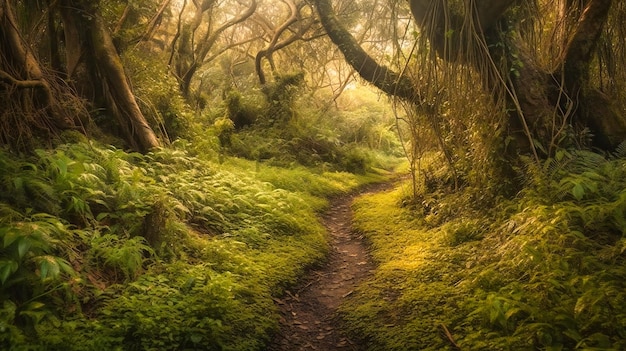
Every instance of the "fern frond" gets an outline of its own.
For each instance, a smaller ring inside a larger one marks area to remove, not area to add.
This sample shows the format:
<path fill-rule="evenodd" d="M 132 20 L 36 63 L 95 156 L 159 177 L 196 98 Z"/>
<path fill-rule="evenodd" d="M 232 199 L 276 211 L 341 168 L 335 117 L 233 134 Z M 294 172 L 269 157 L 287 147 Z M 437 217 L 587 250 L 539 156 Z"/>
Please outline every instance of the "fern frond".
<path fill-rule="evenodd" d="M 617 159 L 622 159 L 626 158 L 626 140 L 619 144 L 613 154 L 613 157 Z"/>
<path fill-rule="evenodd" d="M 571 166 L 567 168 L 569 171 L 577 173 L 582 173 L 586 171 L 597 169 L 602 167 L 607 161 L 606 157 L 603 155 L 589 151 L 583 150 L 578 150 L 572 153 L 572 161 Z"/>

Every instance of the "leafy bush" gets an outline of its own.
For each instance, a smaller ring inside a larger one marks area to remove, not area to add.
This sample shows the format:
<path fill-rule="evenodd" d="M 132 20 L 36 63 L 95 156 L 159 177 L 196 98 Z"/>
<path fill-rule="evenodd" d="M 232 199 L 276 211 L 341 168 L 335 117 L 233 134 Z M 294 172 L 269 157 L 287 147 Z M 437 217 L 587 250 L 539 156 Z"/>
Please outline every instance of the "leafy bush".
<path fill-rule="evenodd" d="M 262 90 L 265 101 L 260 101 L 258 91 L 251 89 L 244 91 L 229 90 L 224 101 L 225 107 L 224 116 L 217 116 L 214 120 L 213 134 L 217 136 L 223 151 L 228 154 L 283 167 L 292 167 L 296 164 L 326 170 L 348 171 L 362 174 L 376 168 L 392 169 L 403 156 L 401 145 L 395 132 L 395 122 L 388 104 L 379 100 L 375 94 L 362 87 L 357 92 L 348 94 L 350 98 L 340 98 L 345 107 L 338 108 L 329 104 L 334 98 L 318 92 L 319 96 L 304 94 L 303 77 L 300 73 L 276 77 L 275 81 L 265 86 Z"/>
<path fill-rule="evenodd" d="M 507 350 L 530 349 L 553 350 L 617 350 L 626 348 L 626 276 L 623 235 L 626 231 L 624 212 L 626 194 L 625 159 L 609 159 L 586 151 L 561 152 L 540 166 L 529 162 L 526 187 L 516 199 L 499 201 L 493 208 L 467 206 L 475 190 L 468 188 L 456 194 L 441 194 L 430 211 L 416 212 L 410 207 L 401 207 L 403 191 L 366 197 L 357 203 L 356 224 L 372 243 L 374 258 L 381 263 L 374 279 L 361 287 L 341 312 L 353 334 L 368 340 L 371 349 L 400 350 L 441 350 L 458 348 L 472 350 Z M 456 208 L 456 213 L 440 214 L 448 206 Z"/>
<path fill-rule="evenodd" d="M 266 166 L 260 168 L 250 161 L 225 159 L 222 165 L 210 162 L 211 155 L 196 158 L 184 149 L 189 145 L 179 141 L 175 146 L 140 155 L 94 144 L 62 145 L 53 150 L 40 150 L 25 159 L 5 151 L 0 152 L 0 287 L 0 349 L 150 349 L 169 350 L 201 348 L 212 350 L 262 350 L 277 324 L 278 316 L 272 299 L 300 276 L 305 268 L 321 260 L 328 250 L 323 229 L 314 215 L 326 202 L 318 196 L 341 192 L 376 178 L 346 174 L 314 174 L 302 168 L 292 170 Z"/>

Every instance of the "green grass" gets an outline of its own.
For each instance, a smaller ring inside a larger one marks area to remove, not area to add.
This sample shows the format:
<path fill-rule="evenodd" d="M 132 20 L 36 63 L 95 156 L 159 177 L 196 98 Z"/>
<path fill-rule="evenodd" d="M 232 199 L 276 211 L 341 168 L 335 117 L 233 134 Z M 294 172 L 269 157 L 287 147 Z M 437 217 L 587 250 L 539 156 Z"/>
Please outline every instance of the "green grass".
<path fill-rule="evenodd" d="M 405 192 L 409 190 L 407 184 L 401 189 L 386 193 L 364 196 L 355 205 L 355 227 L 366 235 L 373 249 L 372 254 L 378 265 L 374 278 L 360 287 L 349 302 L 342 307 L 342 313 L 352 332 L 372 346 L 371 350 L 400 350 L 445 349 L 447 345 L 439 337 L 439 325 L 445 322 L 446 311 L 454 306 L 454 301 L 459 299 L 459 294 L 453 286 L 454 280 L 459 279 L 458 272 L 463 268 L 455 257 L 448 257 L 438 231 L 426 230 L 415 220 L 412 211 L 398 207 Z M 438 262 L 433 267 L 433 261 Z"/>
<path fill-rule="evenodd" d="M 606 158 L 586 152 L 563 153 L 539 167 L 529 164 L 527 186 L 514 200 L 498 200 L 491 208 L 476 204 L 476 189 L 465 189 L 456 193 L 437 192 L 421 196 L 422 203 L 407 207 L 408 185 L 390 192 L 362 197 L 355 205 L 356 228 L 365 234 L 373 247 L 372 255 L 379 265 L 373 278 L 361 286 L 340 311 L 352 334 L 363 340 L 370 350 L 455 350 L 454 342 L 463 350 L 619 350 L 626 348 L 626 259 L 623 235 L 626 231 L 624 216 L 626 205 L 625 159 Z"/>
<path fill-rule="evenodd" d="M 385 173 L 358 176 L 349 173 L 311 172 L 302 167 L 280 168 L 227 157 L 222 164 L 191 155 L 180 145 L 156 151 L 145 156 L 95 144 L 67 144 L 26 158 L 0 151 L 0 275 L 0 348 L 10 350 L 170 350 L 193 349 L 216 350 L 262 350 L 278 326 L 278 313 L 272 299 L 296 282 L 307 268 L 323 260 L 328 250 L 326 233 L 317 219 L 317 213 L 326 206 L 326 196 L 347 192 L 364 183 L 385 179 Z"/>

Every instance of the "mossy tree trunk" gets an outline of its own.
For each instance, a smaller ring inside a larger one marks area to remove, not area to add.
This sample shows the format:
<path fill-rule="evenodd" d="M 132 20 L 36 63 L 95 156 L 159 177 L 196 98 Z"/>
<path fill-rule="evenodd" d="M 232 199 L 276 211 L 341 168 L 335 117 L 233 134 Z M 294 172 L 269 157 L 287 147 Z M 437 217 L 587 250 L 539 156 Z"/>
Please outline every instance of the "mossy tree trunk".
<path fill-rule="evenodd" d="M 128 144 L 134 149 L 142 152 L 146 152 L 160 145 L 159 141 L 140 109 L 131 88 L 121 60 L 106 25 L 97 10 L 95 2 L 72 0 L 61 0 L 60 10 L 64 24 L 67 71 L 71 79 L 76 80 L 83 96 L 93 102 L 95 106 L 101 105 L 116 119 Z"/>
<path fill-rule="evenodd" d="M 465 0 L 452 7 L 447 0 L 410 0 L 409 4 L 418 27 L 440 59 L 458 64 L 458 68 L 469 67 L 480 73 L 482 88 L 489 93 L 499 90 L 505 92 L 508 103 L 510 136 L 514 136 L 520 151 L 526 153 L 534 153 L 536 157 L 547 156 L 562 142 L 565 125 L 589 129 L 594 136 L 594 145 L 608 151 L 615 147 L 626 138 L 626 118 L 613 107 L 614 98 L 601 91 L 590 82 L 590 69 L 598 49 L 598 43 L 607 22 L 609 12 L 614 4 L 612 0 L 563 0 L 561 10 L 569 24 L 562 35 L 562 55 L 550 71 L 542 67 L 529 49 L 529 45 L 517 29 L 510 28 L 511 18 L 522 6 L 517 0 Z M 362 77 L 387 93 L 414 102 L 424 107 L 411 82 L 375 62 L 357 43 L 336 17 L 329 0 L 314 0 L 323 24 L 330 38 L 343 53 L 346 59 Z M 537 151 L 537 145 L 543 146 Z"/>
<path fill-rule="evenodd" d="M 511 112 L 509 122 L 512 136 L 516 136 L 521 150 L 537 152 L 533 146 L 543 145 L 543 153 L 550 154 L 562 136 L 560 126 L 568 124 L 589 128 L 595 137 L 595 145 L 605 149 L 613 148 L 626 137 L 626 119 L 606 108 L 603 114 L 598 114 L 598 105 L 610 107 L 610 101 L 589 83 L 589 70 L 612 4 L 612 0 L 564 0 L 560 10 L 563 21 L 561 39 L 565 43 L 554 43 L 563 47 L 561 56 L 553 65 L 554 69 L 550 70 L 541 67 L 522 36 L 510 27 L 509 10 L 514 9 L 520 11 L 521 7 L 516 0 L 491 0 L 483 1 L 465 0 L 463 10 L 450 7 L 446 1 L 410 0 L 410 7 L 417 24 L 441 59 L 469 66 L 481 73 L 483 88 L 490 93 L 499 87 L 507 92 Z M 495 65 L 489 63 L 495 61 Z"/>
<path fill-rule="evenodd" d="M 412 83 L 407 77 L 402 76 L 385 66 L 380 64 L 373 58 L 360 46 L 358 42 L 348 31 L 337 17 L 335 13 L 330 0 L 315 0 L 314 2 L 320 17 L 322 23 L 329 37 L 340 50 L 343 54 L 347 62 L 358 72 L 361 77 L 375 86 L 387 94 L 408 100 L 415 101 L 421 100 L 418 93 L 414 88 Z"/>
<path fill-rule="evenodd" d="M 64 113 L 61 98 L 62 90 L 54 85 L 50 75 L 45 74 L 39 61 L 29 45 L 19 31 L 19 27 L 15 17 L 14 10 L 11 2 L 7 0 L 0 0 L 0 102 L 0 143 L 17 147 L 28 146 L 36 136 L 47 138 L 61 130 L 73 127 L 74 123 L 72 119 Z"/>

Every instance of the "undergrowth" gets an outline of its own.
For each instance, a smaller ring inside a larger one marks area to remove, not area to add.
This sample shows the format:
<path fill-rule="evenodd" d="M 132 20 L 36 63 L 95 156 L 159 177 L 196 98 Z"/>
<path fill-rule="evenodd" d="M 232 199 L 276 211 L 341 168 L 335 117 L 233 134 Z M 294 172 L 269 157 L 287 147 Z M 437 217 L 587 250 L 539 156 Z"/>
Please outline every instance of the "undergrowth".
<path fill-rule="evenodd" d="M 296 165 L 328 171 L 340 171 L 361 174 L 366 174 L 374 169 L 386 167 L 391 164 L 397 165 L 404 159 L 401 144 L 396 133 L 396 124 L 388 103 L 381 101 L 379 96 L 366 89 L 347 93 L 336 101 L 336 106 L 327 105 L 334 99 L 319 91 L 320 96 L 304 93 L 302 74 L 284 75 L 261 90 L 265 93 L 260 96 L 258 92 L 242 92 L 230 91 L 225 100 L 226 109 L 223 113 L 214 117 L 213 130 L 223 153 L 268 164 L 289 167 Z"/>
<path fill-rule="evenodd" d="M 606 157 L 586 151 L 560 152 L 541 166 L 528 162 L 525 189 L 513 200 L 497 199 L 492 207 L 476 204 L 477 190 L 468 188 L 455 193 L 441 191 L 422 195 L 420 207 L 407 206 L 408 186 L 388 193 L 366 196 L 356 203 L 356 227 L 366 235 L 373 248 L 373 256 L 379 265 L 374 278 L 360 287 L 341 311 L 351 332 L 375 350 L 626 350 L 626 240 L 623 236 L 626 232 L 626 159 L 614 157 Z"/>
<path fill-rule="evenodd" d="M 375 178 L 350 174 L 311 173 L 301 168 L 289 169 L 258 165 L 249 161 L 225 159 L 222 165 L 188 154 L 183 143 L 142 155 L 93 144 L 80 143 L 60 146 L 52 150 L 40 150 L 31 156 L 19 156 L 0 150 L 0 341 L 0 350 L 174 350 L 192 349 L 215 350 L 262 350 L 277 326 L 278 316 L 272 299 L 297 280 L 305 268 L 322 260 L 328 249 L 324 231 L 316 218 L 316 212 L 327 204 L 319 197 L 346 191 Z"/>

